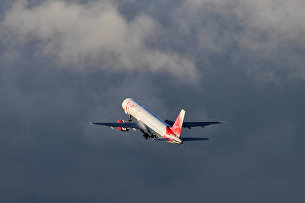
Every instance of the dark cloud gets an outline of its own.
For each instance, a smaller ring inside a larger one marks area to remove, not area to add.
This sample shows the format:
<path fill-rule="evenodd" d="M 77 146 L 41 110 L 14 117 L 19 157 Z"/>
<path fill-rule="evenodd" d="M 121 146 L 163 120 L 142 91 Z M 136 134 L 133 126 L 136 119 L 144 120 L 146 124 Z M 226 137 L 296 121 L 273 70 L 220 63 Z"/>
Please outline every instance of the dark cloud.
<path fill-rule="evenodd" d="M 221 3 L 212 4 L 209 10 L 204 4 L 193 5 L 196 1 L 182 1 L 178 3 L 147 3 L 117 1 L 119 14 L 128 23 L 143 12 L 162 27 L 155 40 L 145 43 L 146 49 L 154 49 L 164 53 L 172 52 L 184 55 L 195 64 L 199 81 L 193 82 L 191 78 L 177 77 L 169 72 L 136 71 L 131 69 L 115 70 L 91 65 L 76 70 L 58 62 L 51 57 L 38 55 L 35 49 L 41 45 L 39 39 L 16 46 L 1 40 L 0 83 L 0 165 L 0 198 L 2 202 L 107 201 L 175 201 L 179 202 L 194 201 L 222 202 L 226 201 L 239 202 L 299 202 L 305 199 L 303 191 L 305 181 L 304 144 L 304 87 L 302 50 L 296 41 L 286 40 L 284 45 L 272 47 L 273 55 L 268 46 L 275 43 L 274 39 L 265 39 L 267 47 L 254 47 L 255 43 L 245 44 L 231 38 L 235 33 L 247 40 L 250 32 L 246 26 L 241 36 L 239 28 L 243 23 L 237 20 L 240 16 L 235 13 L 226 13 Z M 108 128 L 89 126 L 89 120 L 114 121 L 126 117 L 121 108 L 121 101 L 127 97 L 133 97 L 164 119 L 174 119 L 182 107 L 186 110 L 186 120 L 216 119 L 229 121 L 229 125 L 208 127 L 204 129 L 182 130 L 185 136 L 210 137 L 209 141 L 188 143 L 178 146 L 145 140 L 139 132 L 129 132 L 125 134 Z M 254 22 L 255 28 L 266 29 L 264 24 Z M 286 33 L 285 29 L 278 30 L 274 28 L 276 33 Z M 11 8 L 7 6 L 0 9 L 5 12 Z M 229 23 L 231 18 L 232 26 L 222 26 Z M 296 29 L 292 23 L 288 29 Z M 189 27 L 190 31 L 184 30 L 185 26 Z M 32 1 L 31 4 L 36 5 L 37 1 Z M 137 12 L 133 13 L 133 4 Z M 172 11 L 166 13 L 166 7 Z M 287 8 L 280 5 L 280 10 Z M 199 14 L 203 9 L 206 14 Z M 296 22 L 292 17 L 290 22 Z"/>

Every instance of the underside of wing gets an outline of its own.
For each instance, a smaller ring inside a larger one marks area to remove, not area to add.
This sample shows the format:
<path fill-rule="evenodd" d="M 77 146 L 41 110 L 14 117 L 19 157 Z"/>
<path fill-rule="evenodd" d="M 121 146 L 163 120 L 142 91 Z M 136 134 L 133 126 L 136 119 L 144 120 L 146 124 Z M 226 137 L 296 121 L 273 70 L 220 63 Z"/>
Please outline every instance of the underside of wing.
<path fill-rule="evenodd" d="M 90 122 L 91 125 L 99 125 L 106 126 L 114 128 L 116 127 L 123 128 L 133 128 L 141 130 L 140 125 L 139 127 L 138 123 L 133 122 L 119 123 L 106 123 L 94 122 Z"/>
<path fill-rule="evenodd" d="M 211 125 L 222 124 L 227 123 L 224 121 L 207 121 L 203 122 L 183 122 L 182 127 L 186 128 L 199 127 L 203 127 Z M 171 126 L 175 123 L 174 122 L 170 120 L 165 120 L 166 123 Z"/>

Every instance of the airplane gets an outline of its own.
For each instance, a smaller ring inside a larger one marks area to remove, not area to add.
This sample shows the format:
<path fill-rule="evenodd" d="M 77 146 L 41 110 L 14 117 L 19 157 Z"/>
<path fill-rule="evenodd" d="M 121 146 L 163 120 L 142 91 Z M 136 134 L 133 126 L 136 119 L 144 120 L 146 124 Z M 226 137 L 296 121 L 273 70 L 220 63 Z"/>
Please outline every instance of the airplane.
<path fill-rule="evenodd" d="M 224 121 L 196 122 L 184 122 L 185 110 L 181 110 L 175 122 L 170 120 L 166 120 L 164 121 L 158 117 L 144 106 L 134 99 L 130 98 L 126 98 L 122 103 L 122 107 L 124 111 L 129 117 L 128 121 L 119 120 L 115 123 L 110 123 L 90 122 L 91 125 L 97 125 L 108 126 L 112 128 L 112 129 L 116 128 L 121 131 L 126 132 L 130 130 L 128 129 L 139 130 L 142 132 L 145 139 L 152 139 L 156 141 L 162 141 L 167 142 L 173 144 L 181 144 L 185 141 L 193 141 L 208 140 L 208 138 L 198 138 L 184 137 L 180 137 L 181 131 L 182 128 L 203 127 L 211 125 L 218 124 L 227 123 Z M 135 121 L 131 120 L 135 117 Z"/>

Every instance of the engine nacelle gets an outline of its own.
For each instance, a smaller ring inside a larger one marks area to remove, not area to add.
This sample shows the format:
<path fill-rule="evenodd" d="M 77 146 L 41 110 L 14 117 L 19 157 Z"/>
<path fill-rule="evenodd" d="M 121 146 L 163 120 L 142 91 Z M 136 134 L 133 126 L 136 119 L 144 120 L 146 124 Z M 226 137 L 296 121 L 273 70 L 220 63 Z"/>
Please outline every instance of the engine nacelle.
<path fill-rule="evenodd" d="M 130 130 L 127 128 L 121 127 L 117 127 L 118 129 L 119 130 L 125 132 Z M 117 123 L 123 123 L 126 121 L 122 120 L 118 120 Z"/>

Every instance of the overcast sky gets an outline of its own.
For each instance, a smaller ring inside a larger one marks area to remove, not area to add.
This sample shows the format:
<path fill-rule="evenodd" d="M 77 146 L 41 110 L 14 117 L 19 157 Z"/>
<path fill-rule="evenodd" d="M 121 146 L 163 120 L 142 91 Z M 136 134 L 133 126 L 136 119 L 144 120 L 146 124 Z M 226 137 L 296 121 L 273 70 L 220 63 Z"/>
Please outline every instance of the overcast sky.
<path fill-rule="evenodd" d="M 109 201 L 140 202 L 172 201 L 181 202 L 191 201 L 222 202 L 300 202 L 305 200 L 304 190 L 305 186 L 305 124 L 305 23 L 305 2 L 301 0 L 282 1 L 276 0 L 186 0 L 172 1 L 108 0 L 77 1 L 63 0 L 3 0 L 0 6 L 0 202 L 52 202 L 56 201 L 91 202 Z M 121 102 L 127 97 L 135 98 L 163 119 L 175 119 L 182 107 L 186 110 L 185 120 L 193 121 L 208 120 L 227 120 L 229 124 L 189 130 L 183 129 L 182 134 L 186 136 L 211 138 L 208 142 L 187 142 L 180 146 L 145 140 L 139 132 L 124 133 L 104 127 L 90 127 L 89 121 L 115 121 L 128 118 L 121 108 Z"/>

